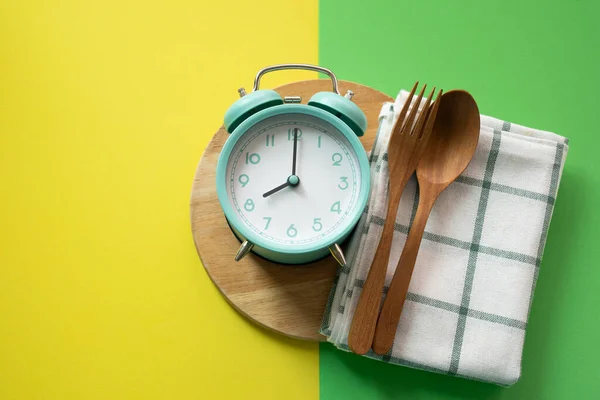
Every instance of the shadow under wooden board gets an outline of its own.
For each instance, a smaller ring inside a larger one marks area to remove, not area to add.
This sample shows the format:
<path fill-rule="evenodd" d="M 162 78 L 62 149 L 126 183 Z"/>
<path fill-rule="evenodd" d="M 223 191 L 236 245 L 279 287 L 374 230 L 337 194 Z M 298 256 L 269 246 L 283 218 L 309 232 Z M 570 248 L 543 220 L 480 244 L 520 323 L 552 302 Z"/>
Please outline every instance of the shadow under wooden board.
<path fill-rule="evenodd" d="M 208 145 L 198 165 L 193 184 L 191 198 L 191 224 L 195 245 L 203 265 L 210 278 L 228 302 L 240 313 L 257 324 L 284 335 L 304 340 L 323 341 L 324 337 L 318 333 L 328 297 L 338 265 L 332 256 L 307 265 L 295 266 L 282 265 L 265 260 L 251 253 L 238 262 L 233 261 L 240 243 L 230 230 L 217 198 L 215 178 L 217 161 L 223 146 L 229 135 L 222 126 Z M 367 132 L 360 140 L 368 151 L 372 148 L 378 125 L 378 117 L 382 104 L 387 101 L 394 101 L 391 97 L 369 87 L 351 82 L 339 81 L 339 89 L 342 94 L 351 89 L 355 94 L 353 100 L 366 114 L 368 122 Z M 288 84 L 274 89 L 283 96 L 301 96 L 304 104 L 315 93 L 332 89 L 330 80 L 307 80 Z"/>

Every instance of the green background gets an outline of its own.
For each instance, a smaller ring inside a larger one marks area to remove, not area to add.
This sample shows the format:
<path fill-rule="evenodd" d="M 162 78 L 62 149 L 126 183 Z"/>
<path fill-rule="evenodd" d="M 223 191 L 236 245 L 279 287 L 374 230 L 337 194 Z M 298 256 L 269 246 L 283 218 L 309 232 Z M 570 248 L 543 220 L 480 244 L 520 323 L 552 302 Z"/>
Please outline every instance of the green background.
<path fill-rule="evenodd" d="M 570 146 L 543 258 L 526 336 L 521 381 L 509 388 L 388 365 L 335 350 L 330 344 L 322 344 L 320 350 L 320 399 L 525 399 L 587 399 L 600 397 L 600 321 L 597 308 L 600 303 L 600 254 L 597 207 L 600 203 L 600 179 L 597 154 L 600 144 L 600 135 L 594 123 L 600 80 L 599 33 L 600 3 L 592 0 L 550 2 L 540 1 L 467 1 L 321 0 L 319 14 L 319 64 L 334 70 L 339 78 L 366 84 L 395 97 L 400 88 L 409 89 L 416 80 L 445 89 L 462 88 L 473 93 L 482 113 L 523 125 L 556 132 L 570 139 Z"/>

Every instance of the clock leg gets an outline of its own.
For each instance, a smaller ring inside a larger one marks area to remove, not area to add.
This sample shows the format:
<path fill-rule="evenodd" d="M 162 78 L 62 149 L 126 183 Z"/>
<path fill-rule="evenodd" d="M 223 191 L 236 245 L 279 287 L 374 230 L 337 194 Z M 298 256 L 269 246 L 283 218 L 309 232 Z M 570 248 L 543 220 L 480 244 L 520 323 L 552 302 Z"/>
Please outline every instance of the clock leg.
<path fill-rule="evenodd" d="M 254 246 L 255 245 L 250 242 L 246 240 L 241 244 L 241 245 L 235 257 L 235 261 L 239 261 L 251 251 Z"/>
<path fill-rule="evenodd" d="M 345 257 L 343 252 L 340 246 L 336 243 L 333 244 L 333 245 L 329 247 L 329 249 L 331 253 L 338 263 L 343 267 L 347 265 Z"/>

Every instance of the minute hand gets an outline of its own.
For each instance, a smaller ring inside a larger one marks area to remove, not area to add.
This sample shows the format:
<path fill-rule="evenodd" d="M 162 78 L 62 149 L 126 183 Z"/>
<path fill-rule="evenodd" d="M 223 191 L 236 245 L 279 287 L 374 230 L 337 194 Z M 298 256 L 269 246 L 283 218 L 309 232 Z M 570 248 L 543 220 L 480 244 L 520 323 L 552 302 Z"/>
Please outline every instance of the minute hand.
<path fill-rule="evenodd" d="M 293 131 L 294 133 L 293 152 L 292 169 L 292 175 L 294 175 L 296 174 L 296 170 L 297 150 L 297 143 L 298 135 L 297 137 L 298 129 L 296 128 L 295 127 Z"/>

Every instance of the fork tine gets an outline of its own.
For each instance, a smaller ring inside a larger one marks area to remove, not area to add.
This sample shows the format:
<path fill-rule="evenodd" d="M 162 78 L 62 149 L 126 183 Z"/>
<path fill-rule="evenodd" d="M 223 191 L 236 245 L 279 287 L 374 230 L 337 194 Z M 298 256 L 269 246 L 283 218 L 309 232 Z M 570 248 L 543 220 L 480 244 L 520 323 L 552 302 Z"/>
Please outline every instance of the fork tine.
<path fill-rule="evenodd" d="M 438 110 L 443 90 L 440 90 L 428 114 L 427 120 L 424 130 L 423 128 L 422 138 L 427 138 L 431 135 Z"/>
<path fill-rule="evenodd" d="M 420 92 L 418 97 L 409 115 L 406 119 L 405 123 L 402 129 L 402 132 L 405 132 L 410 134 L 412 132 L 412 128 L 413 122 L 414 120 L 423 96 L 425 89 L 427 85 L 424 85 Z"/>
<path fill-rule="evenodd" d="M 404 124 L 403 123 L 409 106 L 411 102 L 415 92 L 418 86 L 419 82 L 417 81 L 414 85 L 404 104 L 402 109 L 399 115 L 395 125 L 393 129 L 392 134 L 393 135 L 396 133 L 400 133 Z"/>
<path fill-rule="evenodd" d="M 427 98 L 424 106 L 422 111 L 419 116 L 411 134 L 415 134 L 420 137 L 422 136 L 423 128 L 429 114 L 431 107 L 430 107 L 434 93 L 436 88 L 434 87 Z"/>

